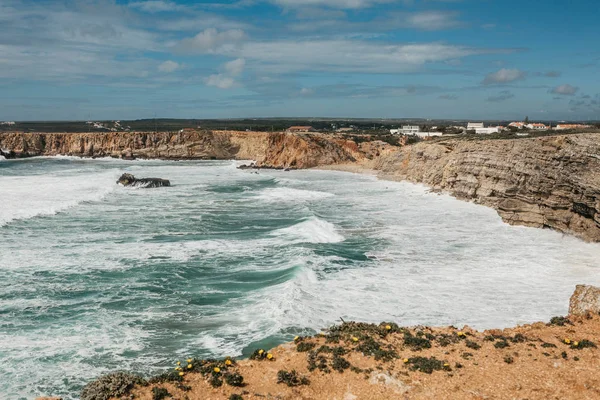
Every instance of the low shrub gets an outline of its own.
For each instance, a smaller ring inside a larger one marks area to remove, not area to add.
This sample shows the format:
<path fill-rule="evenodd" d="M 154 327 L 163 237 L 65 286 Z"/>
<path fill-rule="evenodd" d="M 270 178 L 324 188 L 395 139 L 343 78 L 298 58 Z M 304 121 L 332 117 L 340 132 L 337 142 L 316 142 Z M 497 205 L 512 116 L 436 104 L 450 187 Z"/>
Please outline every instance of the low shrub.
<path fill-rule="evenodd" d="M 306 377 L 300 376 L 294 369 L 290 372 L 284 370 L 280 370 L 277 374 L 277 383 L 284 383 L 288 386 L 291 387 L 303 385 L 308 385 L 309 381 Z"/>
<path fill-rule="evenodd" d="M 162 400 L 166 398 L 167 397 L 172 397 L 171 395 L 166 388 L 158 387 L 154 387 L 152 390 L 152 399 L 155 400 Z"/>
<path fill-rule="evenodd" d="M 81 392 L 81 400 L 107 400 L 112 397 L 121 397 L 127 395 L 132 390 L 135 385 L 147 385 L 148 382 L 139 376 L 123 372 L 116 372 L 101 377 L 95 381 L 91 382 L 84 387 Z"/>
<path fill-rule="evenodd" d="M 434 357 L 429 358 L 423 357 L 416 357 L 408 359 L 408 364 L 410 365 L 410 369 L 414 371 L 418 371 L 430 374 L 434 371 L 444 369 L 445 362 L 439 360 Z"/>

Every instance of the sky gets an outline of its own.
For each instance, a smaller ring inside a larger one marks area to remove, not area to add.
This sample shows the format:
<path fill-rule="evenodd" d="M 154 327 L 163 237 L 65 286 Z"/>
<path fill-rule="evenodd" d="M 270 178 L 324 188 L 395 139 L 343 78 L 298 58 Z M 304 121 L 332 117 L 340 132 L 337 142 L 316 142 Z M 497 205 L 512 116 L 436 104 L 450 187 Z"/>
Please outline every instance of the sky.
<path fill-rule="evenodd" d="M 219 1 L 149 0 L 0 0 L 0 120 L 109 120 L 154 118 L 340 117 L 477 119 L 600 120 L 600 35 L 597 29 L 600 12 L 597 0 L 248 0 Z"/>

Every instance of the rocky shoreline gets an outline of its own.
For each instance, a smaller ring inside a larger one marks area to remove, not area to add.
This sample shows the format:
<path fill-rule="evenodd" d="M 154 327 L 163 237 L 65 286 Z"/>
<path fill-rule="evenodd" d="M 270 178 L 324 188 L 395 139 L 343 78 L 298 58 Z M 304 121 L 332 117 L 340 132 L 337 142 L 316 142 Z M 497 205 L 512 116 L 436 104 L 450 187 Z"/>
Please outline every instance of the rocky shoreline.
<path fill-rule="evenodd" d="M 533 399 L 589 399 L 600 397 L 600 385 L 597 373 L 600 366 L 600 288 L 578 285 L 570 300 L 570 314 L 566 317 L 553 317 L 549 323 L 540 322 L 502 330 L 477 331 L 467 327 L 402 327 L 392 322 L 373 324 L 343 322 L 311 337 L 296 337 L 293 341 L 270 350 L 257 348 L 248 360 L 239 360 L 229 357 L 217 360 L 190 358 L 173 362 L 173 368 L 158 376 L 147 378 L 123 372 L 110 374 L 88 384 L 81 393 L 81 400 L 104 400 L 120 398 L 150 400 L 168 398 L 185 400 L 314 399 L 477 399 L 503 399 L 510 398 Z"/>
<path fill-rule="evenodd" d="M 12 157 L 66 155 L 86 157 L 112 157 L 128 159 L 151 158 L 171 160 L 218 159 L 255 160 L 254 168 L 288 169 L 323 168 L 360 172 L 375 170 L 381 179 L 402 180 L 425 184 L 434 190 L 448 193 L 460 199 L 471 201 L 494 208 L 507 223 L 542 228 L 549 228 L 593 242 L 600 241 L 600 144 L 599 133 L 550 136 L 524 139 L 480 140 L 451 139 L 422 142 L 414 145 L 395 147 L 381 141 L 355 142 L 342 136 L 313 133 L 301 134 L 284 133 L 187 130 L 183 132 L 150 133 L 146 132 L 73 133 L 63 134 L 37 133 L 0 133 L 0 148 Z"/>

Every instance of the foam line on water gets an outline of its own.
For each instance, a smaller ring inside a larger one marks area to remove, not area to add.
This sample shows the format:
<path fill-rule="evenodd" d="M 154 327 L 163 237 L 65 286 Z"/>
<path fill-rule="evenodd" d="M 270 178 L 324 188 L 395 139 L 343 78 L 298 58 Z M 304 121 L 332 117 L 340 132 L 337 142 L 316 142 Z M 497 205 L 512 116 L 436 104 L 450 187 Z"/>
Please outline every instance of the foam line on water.
<path fill-rule="evenodd" d="M 273 202 L 302 202 L 319 200 L 334 196 L 334 194 L 322 191 L 309 190 L 286 187 L 277 187 L 275 188 L 269 188 L 262 191 L 256 198 L 258 201 Z"/>

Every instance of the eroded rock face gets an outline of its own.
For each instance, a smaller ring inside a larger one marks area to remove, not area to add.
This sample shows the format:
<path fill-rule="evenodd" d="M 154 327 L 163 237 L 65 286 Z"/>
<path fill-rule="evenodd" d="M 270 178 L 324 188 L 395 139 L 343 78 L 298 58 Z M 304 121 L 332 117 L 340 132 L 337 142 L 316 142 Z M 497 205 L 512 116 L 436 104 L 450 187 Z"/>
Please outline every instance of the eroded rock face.
<path fill-rule="evenodd" d="M 380 157 L 376 166 L 381 176 L 401 180 L 407 180 L 426 184 L 436 190 L 446 192 L 458 198 L 472 201 L 495 208 L 504 221 L 511 224 L 553 229 L 574 235 L 589 241 L 600 241 L 600 134 L 591 133 L 513 140 L 450 140 L 434 143 L 420 143 Z"/>
<path fill-rule="evenodd" d="M 569 310 L 569 315 L 585 315 L 588 313 L 600 313 L 600 288 L 588 285 L 577 285 L 575 291 L 571 297 L 570 301 Z"/>
<path fill-rule="evenodd" d="M 110 157 L 128 159 L 210 159 L 227 160 L 231 159 L 246 160 L 256 160 L 256 166 L 266 168 L 308 168 L 324 165 L 352 162 L 365 157 L 366 149 L 360 149 L 354 141 L 344 139 L 338 136 L 315 133 L 303 134 L 260 132 L 186 130 L 182 132 L 162 132 L 158 133 L 138 132 L 70 133 L 0 133 L 0 148 L 8 149 L 17 157 L 65 155 L 87 157 Z"/>
<path fill-rule="evenodd" d="M 130 186 L 147 188 L 166 187 L 170 186 L 170 181 L 165 179 L 157 178 L 143 178 L 137 179 L 133 174 L 124 173 L 119 179 L 116 183 L 126 186 Z"/>

